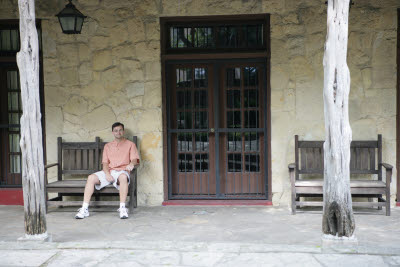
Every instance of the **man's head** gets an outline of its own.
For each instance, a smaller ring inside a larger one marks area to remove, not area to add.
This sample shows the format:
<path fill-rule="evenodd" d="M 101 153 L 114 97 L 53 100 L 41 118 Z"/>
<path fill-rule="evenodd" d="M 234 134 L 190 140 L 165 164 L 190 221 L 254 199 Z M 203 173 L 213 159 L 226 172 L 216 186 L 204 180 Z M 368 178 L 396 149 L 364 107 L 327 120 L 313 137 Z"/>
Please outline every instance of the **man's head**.
<path fill-rule="evenodd" d="M 124 136 L 124 125 L 122 123 L 118 122 L 117 122 L 112 125 L 112 132 L 116 140 L 117 139 L 122 139 Z"/>

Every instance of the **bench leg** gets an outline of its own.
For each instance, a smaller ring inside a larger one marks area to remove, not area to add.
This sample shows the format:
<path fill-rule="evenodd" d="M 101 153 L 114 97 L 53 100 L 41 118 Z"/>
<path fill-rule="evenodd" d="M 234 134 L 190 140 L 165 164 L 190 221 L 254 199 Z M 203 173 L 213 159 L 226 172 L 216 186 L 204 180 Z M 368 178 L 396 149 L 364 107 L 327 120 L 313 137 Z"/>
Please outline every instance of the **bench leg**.
<path fill-rule="evenodd" d="M 294 169 L 289 169 L 289 173 L 291 184 L 291 207 L 292 215 L 295 215 L 296 213 L 296 197 L 295 180 L 295 174 Z"/>
<path fill-rule="evenodd" d="M 296 199 L 297 199 L 295 195 L 296 194 L 292 192 L 292 195 L 291 208 L 292 215 L 295 215 L 296 213 L 296 208 L 297 210 L 296 203 Z"/>
<path fill-rule="evenodd" d="M 135 173 L 134 179 L 135 177 L 134 182 L 133 198 L 133 204 L 134 208 L 137 208 L 137 170 Z"/>
<path fill-rule="evenodd" d="M 136 170 L 134 170 L 130 173 L 132 174 L 131 177 L 132 177 L 131 182 L 129 186 L 129 210 L 132 214 L 135 207 L 136 209 L 136 198 L 135 194 L 136 188 L 136 181 L 137 177 L 136 174 Z"/>
<path fill-rule="evenodd" d="M 386 216 L 390 216 L 390 191 L 386 193 Z"/>
<path fill-rule="evenodd" d="M 378 204 L 380 202 L 384 202 L 382 198 L 382 195 L 379 195 L 378 200 Z M 378 210 L 382 210 L 382 206 L 378 206 Z"/>

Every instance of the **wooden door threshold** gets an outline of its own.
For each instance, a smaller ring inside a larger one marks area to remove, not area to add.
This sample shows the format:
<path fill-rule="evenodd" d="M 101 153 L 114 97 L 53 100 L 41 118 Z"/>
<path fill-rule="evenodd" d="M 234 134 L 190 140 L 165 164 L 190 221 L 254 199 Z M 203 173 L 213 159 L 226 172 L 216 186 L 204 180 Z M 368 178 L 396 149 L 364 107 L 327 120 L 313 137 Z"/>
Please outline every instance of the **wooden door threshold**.
<path fill-rule="evenodd" d="M 163 206 L 270 206 L 272 205 L 272 201 L 268 200 L 167 200 L 162 203 Z"/>

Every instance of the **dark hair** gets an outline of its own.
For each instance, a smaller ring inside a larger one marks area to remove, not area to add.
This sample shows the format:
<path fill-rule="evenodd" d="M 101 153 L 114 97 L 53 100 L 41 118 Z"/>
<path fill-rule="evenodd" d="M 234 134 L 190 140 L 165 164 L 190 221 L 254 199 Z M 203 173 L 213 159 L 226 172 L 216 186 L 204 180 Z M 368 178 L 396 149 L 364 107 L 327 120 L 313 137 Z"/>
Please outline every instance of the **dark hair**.
<path fill-rule="evenodd" d="M 114 128 L 119 126 L 123 126 L 122 127 L 124 131 L 124 124 L 123 124 L 119 122 L 115 122 L 112 126 L 112 132 Z"/>

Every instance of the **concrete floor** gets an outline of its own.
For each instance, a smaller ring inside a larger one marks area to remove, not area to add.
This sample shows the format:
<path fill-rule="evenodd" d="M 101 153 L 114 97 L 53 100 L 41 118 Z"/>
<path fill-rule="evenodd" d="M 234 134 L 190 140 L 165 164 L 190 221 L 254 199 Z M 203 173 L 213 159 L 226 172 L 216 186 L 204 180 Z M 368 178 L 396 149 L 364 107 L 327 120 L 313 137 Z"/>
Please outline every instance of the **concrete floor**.
<path fill-rule="evenodd" d="M 324 266 L 333 258 L 337 257 L 347 264 L 356 256 L 359 260 L 385 266 L 400 266 L 400 208 L 392 208 L 392 216 L 388 217 L 383 211 L 369 209 L 355 210 L 356 228 L 355 234 L 357 242 L 331 247 L 322 242 L 321 233 L 322 210 L 303 210 L 292 216 L 287 208 L 239 206 L 192 206 L 138 207 L 127 220 L 120 220 L 115 208 L 89 209 L 91 216 L 83 220 L 73 219 L 77 209 L 67 208 L 52 210 L 47 214 L 48 232 L 51 236 L 53 242 L 24 242 L 16 240 L 24 235 L 23 206 L 0 206 L 0 253 L 6 261 L 2 263 L 0 257 L 0 265 L 25 265 L 26 262 L 16 262 L 23 258 L 23 254 L 32 253 L 32 249 L 37 250 L 35 255 L 43 256 L 35 266 L 45 265 L 80 265 L 81 261 L 75 261 L 83 257 L 95 258 L 104 253 L 105 261 L 113 262 L 113 250 L 123 250 L 125 262 L 138 264 L 144 266 L 168 265 L 173 266 L 239 266 L 254 262 L 254 266 L 263 265 L 264 260 L 269 257 L 279 266 L 291 264 L 295 266 Z M 99 261 L 94 261 L 92 265 L 100 265 Z M 197 256 L 201 261 L 193 261 Z M 367 266 L 350 264 L 347 266 Z M 305 262 L 299 262 L 303 257 Z"/>

